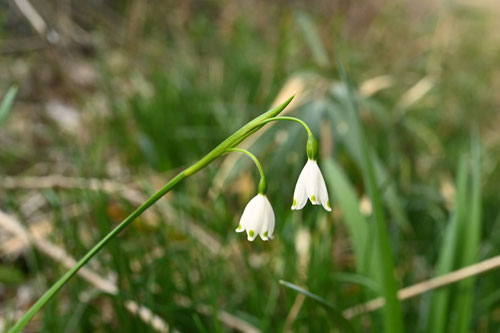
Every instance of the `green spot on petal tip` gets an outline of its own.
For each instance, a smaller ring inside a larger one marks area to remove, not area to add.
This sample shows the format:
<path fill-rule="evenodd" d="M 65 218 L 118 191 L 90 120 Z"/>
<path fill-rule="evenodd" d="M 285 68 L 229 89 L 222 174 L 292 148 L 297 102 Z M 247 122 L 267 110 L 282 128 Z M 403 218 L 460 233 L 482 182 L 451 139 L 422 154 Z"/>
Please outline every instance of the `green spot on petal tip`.
<path fill-rule="evenodd" d="M 255 232 L 253 231 L 255 230 L 249 230 L 249 235 L 250 237 L 254 237 Z"/>
<path fill-rule="evenodd" d="M 327 207 L 330 208 L 331 208 L 330 202 L 328 199 L 327 203 Z"/>
<path fill-rule="evenodd" d="M 268 237 L 268 231 L 264 232 L 263 236 L 266 238 Z"/>
<path fill-rule="evenodd" d="M 241 224 L 239 224 L 237 229 L 239 230 L 243 229 L 242 228 Z"/>
<path fill-rule="evenodd" d="M 295 207 L 297 203 L 295 198 L 294 197 L 292 207 Z"/>
<path fill-rule="evenodd" d="M 314 204 L 316 201 L 316 199 L 314 195 L 311 196 L 311 200 Z"/>

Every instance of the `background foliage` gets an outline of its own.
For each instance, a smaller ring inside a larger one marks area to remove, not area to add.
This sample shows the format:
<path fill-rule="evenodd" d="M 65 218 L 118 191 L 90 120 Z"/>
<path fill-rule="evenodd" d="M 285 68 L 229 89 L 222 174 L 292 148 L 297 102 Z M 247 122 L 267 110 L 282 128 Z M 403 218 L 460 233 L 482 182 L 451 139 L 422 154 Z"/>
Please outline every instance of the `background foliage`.
<path fill-rule="evenodd" d="M 497 3 L 458 1 L 429 2 L 391 1 L 192 1 L 31 1 L 49 28 L 43 33 L 35 31 L 14 0 L 0 3 L 0 95 L 0 208 L 75 258 L 79 258 L 146 197 L 184 167 L 198 159 L 244 123 L 297 90 L 297 98 L 286 112 L 307 121 L 320 141 L 320 162 L 329 188 L 333 210 L 331 214 L 310 205 L 300 212 L 289 211 L 296 179 L 305 161 L 306 132 L 295 123 L 281 123 L 266 127 L 248 146 L 262 160 L 277 221 L 274 241 L 250 243 L 234 231 L 244 207 L 256 191 L 257 170 L 247 161 L 234 156 L 216 162 L 178 187 L 147 214 L 143 216 L 89 264 L 90 268 L 118 285 L 117 295 L 104 294 L 86 281 L 76 277 L 27 327 L 32 332 L 121 332 L 154 331 L 150 325 L 128 312 L 127 300 L 142 304 L 178 331 L 233 331 L 240 321 L 263 331 L 338 331 L 334 310 L 277 283 L 280 279 L 302 286 L 340 311 L 385 293 L 392 261 L 395 279 L 388 288 L 395 290 L 499 254 L 500 243 L 499 136 L 500 42 Z M 499 271 L 491 272 L 400 303 L 406 332 L 497 332 L 500 328 Z M 7 327 L 65 271 L 64 265 L 0 229 L 0 327 Z M 397 331 L 398 303 L 350 320 L 359 332 Z M 120 190 L 88 186 L 95 178 L 119 184 Z M 67 177 L 57 182 L 42 182 L 48 176 Z M 341 60 L 350 86 L 342 76 Z M 81 178 L 74 186 L 67 179 Z"/>

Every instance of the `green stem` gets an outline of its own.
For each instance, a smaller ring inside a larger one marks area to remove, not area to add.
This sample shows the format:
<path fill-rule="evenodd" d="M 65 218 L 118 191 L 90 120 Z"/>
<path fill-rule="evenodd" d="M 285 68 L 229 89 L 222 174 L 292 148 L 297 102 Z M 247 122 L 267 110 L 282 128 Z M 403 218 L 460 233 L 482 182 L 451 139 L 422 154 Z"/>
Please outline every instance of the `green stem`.
<path fill-rule="evenodd" d="M 310 136 L 314 137 L 309 127 L 305 122 L 300 119 L 293 117 L 285 116 L 281 116 L 279 117 L 273 117 L 265 120 L 261 122 L 261 124 L 265 124 L 269 122 L 275 121 L 282 120 L 294 121 L 301 124 L 306 130 L 308 134 L 308 136 Z"/>
<path fill-rule="evenodd" d="M 283 117 L 275 117 L 267 119 L 261 122 L 262 125 L 272 121 L 283 120 L 294 121 L 300 123 L 306 130 L 308 134 L 308 138 L 306 148 L 308 159 L 313 160 L 317 160 L 318 154 L 318 143 L 309 127 L 305 122 L 300 119 L 293 117 L 285 116 L 281 116 Z"/>
<path fill-rule="evenodd" d="M 41 296 L 8 332 L 13 333 L 20 332 L 33 317 L 73 276 L 91 259 L 110 241 L 114 238 L 133 221 L 151 206 L 179 183 L 179 182 L 204 168 L 214 160 L 239 143 L 251 133 L 260 128 L 261 122 L 280 113 L 291 101 L 295 97 L 295 93 L 281 104 L 249 122 L 225 140 L 196 163 L 191 166 L 177 175 L 139 207 L 98 243 L 73 267 L 65 274 L 48 290 Z"/>
<path fill-rule="evenodd" d="M 229 152 L 240 152 L 245 154 L 253 160 L 259 171 L 261 179 L 260 178 L 259 189 L 259 193 L 264 194 L 267 192 L 267 183 L 266 181 L 264 172 L 262 167 L 256 156 L 250 152 L 244 149 L 238 148 L 230 148 L 226 151 Z"/>

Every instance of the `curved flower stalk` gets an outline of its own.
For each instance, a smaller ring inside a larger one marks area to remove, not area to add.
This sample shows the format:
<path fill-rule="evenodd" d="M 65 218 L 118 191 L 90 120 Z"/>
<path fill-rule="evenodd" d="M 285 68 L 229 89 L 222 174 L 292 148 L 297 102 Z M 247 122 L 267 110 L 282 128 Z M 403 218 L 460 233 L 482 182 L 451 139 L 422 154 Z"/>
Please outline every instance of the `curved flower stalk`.
<path fill-rule="evenodd" d="M 263 121 L 262 123 L 266 123 L 278 120 L 288 120 L 300 123 L 306 130 L 308 134 L 308 139 L 306 149 L 308 160 L 300 174 L 295 187 L 291 209 L 294 210 L 299 210 L 303 208 L 309 199 L 313 205 L 322 205 L 326 211 L 331 211 L 327 188 L 324 179 L 317 163 L 318 149 L 318 144 L 307 124 L 298 118 L 290 117 L 274 117 Z"/>
<path fill-rule="evenodd" d="M 238 148 L 232 148 L 227 151 L 230 152 L 240 152 L 245 154 L 253 160 L 258 169 L 260 174 L 259 193 L 253 198 L 250 201 L 245 208 L 240 220 L 239 224 L 235 231 L 239 233 L 240 232 L 247 231 L 247 240 L 252 241 L 259 235 L 262 240 L 266 241 L 273 238 L 274 227 L 275 223 L 275 216 L 271 205 L 266 195 L 267 189 L 267 185 L 263 169 L 259 161 L 253 154 L 246 150 Z"/>

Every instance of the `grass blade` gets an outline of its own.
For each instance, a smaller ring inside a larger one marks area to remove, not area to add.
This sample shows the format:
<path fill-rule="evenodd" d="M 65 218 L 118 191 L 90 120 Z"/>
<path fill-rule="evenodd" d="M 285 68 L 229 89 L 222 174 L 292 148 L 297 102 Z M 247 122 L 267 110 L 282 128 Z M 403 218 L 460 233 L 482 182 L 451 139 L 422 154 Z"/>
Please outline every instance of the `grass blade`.
<path fill-rule="evenodd" d="M 15 86 L 11 86 L 3 98 L 1 103 L 0 104 L 0 125 L 4 122 L 10 110 L 16 96 L 18 88 Z"/>
<path fill-rule="evenodd" d="M 407 233 L 412 230 L 402 204 L 400 200 L 400 196 L 395 185 L 391 180 L 392 178 L 378 156 L 372 151 L 371 153 L 375 170 L 376 179 L 378 180 L 378 187 L 385 187 L 382 196 L 394 221 L 400 226 L 403 231 Z M 335 83 L 331 88 L 332 99 L 328 105 L 328 113 L 333 129 L 340 124 L 347 124 L 347 129 L 353 129 L 357 127 L 357 121 L 350 116 L 352 107 L 350 100 L 360 97 L 354 95 L 354 91 L 351 95 L 346 91 L 347 89 L 344 84 Z M 344 133 L 340 132 L 339 137 L 345 147 L 354 160 L 360 165 L 362 165 L 363 155 L 359 138 L 354 135 L 353 136 L 349 130 Z"/>
<path fill-rule="evenodd" d="M 338 325 L 342 332 L 352 332 L 350 333 L 356 332 L 353 327 L 350 323 L 335 306 L 319 296 L 308 291 L 292 283 L 280 279 L 279 283 L 304 295 L 314 300 L 323 306 L 330 315 L 334 322 Z"/>
<path fill-rule="evenodd" d="M 353 135 L 357 137 L 362 155 L 362 161 L 361 165 L 363 173 L 363 177 L 371 199 L 375 223 L 375 229 L 378 260 L 381 266 L 381 281 L 383 296 L 386 303 L 384 310 L 384 315 L 385 331 L 391 333 L 404 333 L 403 318 L 400 302 L 397 297 L 397 292 L 398 288 L 394 274 L 394 266 L 387 228 L 387 222 L 381 195 L 379 191 L 374 164 L 371 152 L 358 115 L 357 101 L 353 97 L 348 80 L 341 62 L 338 62 L 339 72 L 342 80 L 345 84 L 348 92 L 350 108 L 349 115 L 354 126 L 353 131 Z"/>
<path fill-rule="evenodd" d="M 380 291 L 379 285 L 372 279 L 363 275 L 356 274 L 352 273 L 337 272 L 332 275 L 332 279 L 340 282 L 356 284 L 364 287 L 368 289 L 373 292 L 378 294 Z"/>
<path fill-rule="evenodd" d="M 455 267 L 457 249 L 458 227 L 459 221 L 463 220 L 466 211 L 467 199 L 467 164 L 465 156 L 462 156 L 459 162 L 457 177 L 457 202 L 455 211 L 448 224 L 445 234 L 436 269 L 435 274 L 437 276 L 443 275 L 452 271 Z M 433 293 L 431 301 L 429 326 L 427 331 L 437 333 L 445 332 L 451 287 L 438 290 Z"/>
<path fill-rule="evenodd" d="M 369 267 L 370 257 L 367 250 L 368 246 L 368 234 L 369 226 L 367 220 L 361 213 L 359 209 L 359 201 L 357 195 L 348 180 L 347 177 L 334 159 L 329 158 L 322 162 L 322 167 L 325 171 L 324 176 L 333 197 L 332 201 L 339 205 L 343 215 L 343 220 L 349 232 L 356 259 L 356 264 L 358 273 L 370 276 L 376 280 L 376 275 L 369 274 Z"/>
<path fill-rule="evenodd" d="M 462 220 L 463 224 L 460 229 L 463 231 L 461 241 L 463 251 L 460 263 L 461 268 L 476 262 L 478 257 L 480 243 L 481 225 L 481 185 L 480 162 L 480 144 L 476 133 L 474 133 L 472 138 L 471 157 L 471 182 L 470 197 L 468 201 L 470 204 L 467 214 L 467 218 Z M 454 332 L 461 333 L 465 333 L 469 331 L 472 316 L 474 289 L 475 278 L 470 278 L 461 282 L 458 287 L 459 289 L 456 305 L 456 316 L 457 320 Z"/>
<path fill-rule="evenodd" d="M 315 26 L 311 21 L 307 14 L 303 12 L 297 13 L 296 19 L 299 27 L 305 39 L 311 50 L 313 57 L 317 64 L 323 67 L 328 66 L 329 62 L 328 59 L 328 55 L 322 43 L 318 32 Z"/>

